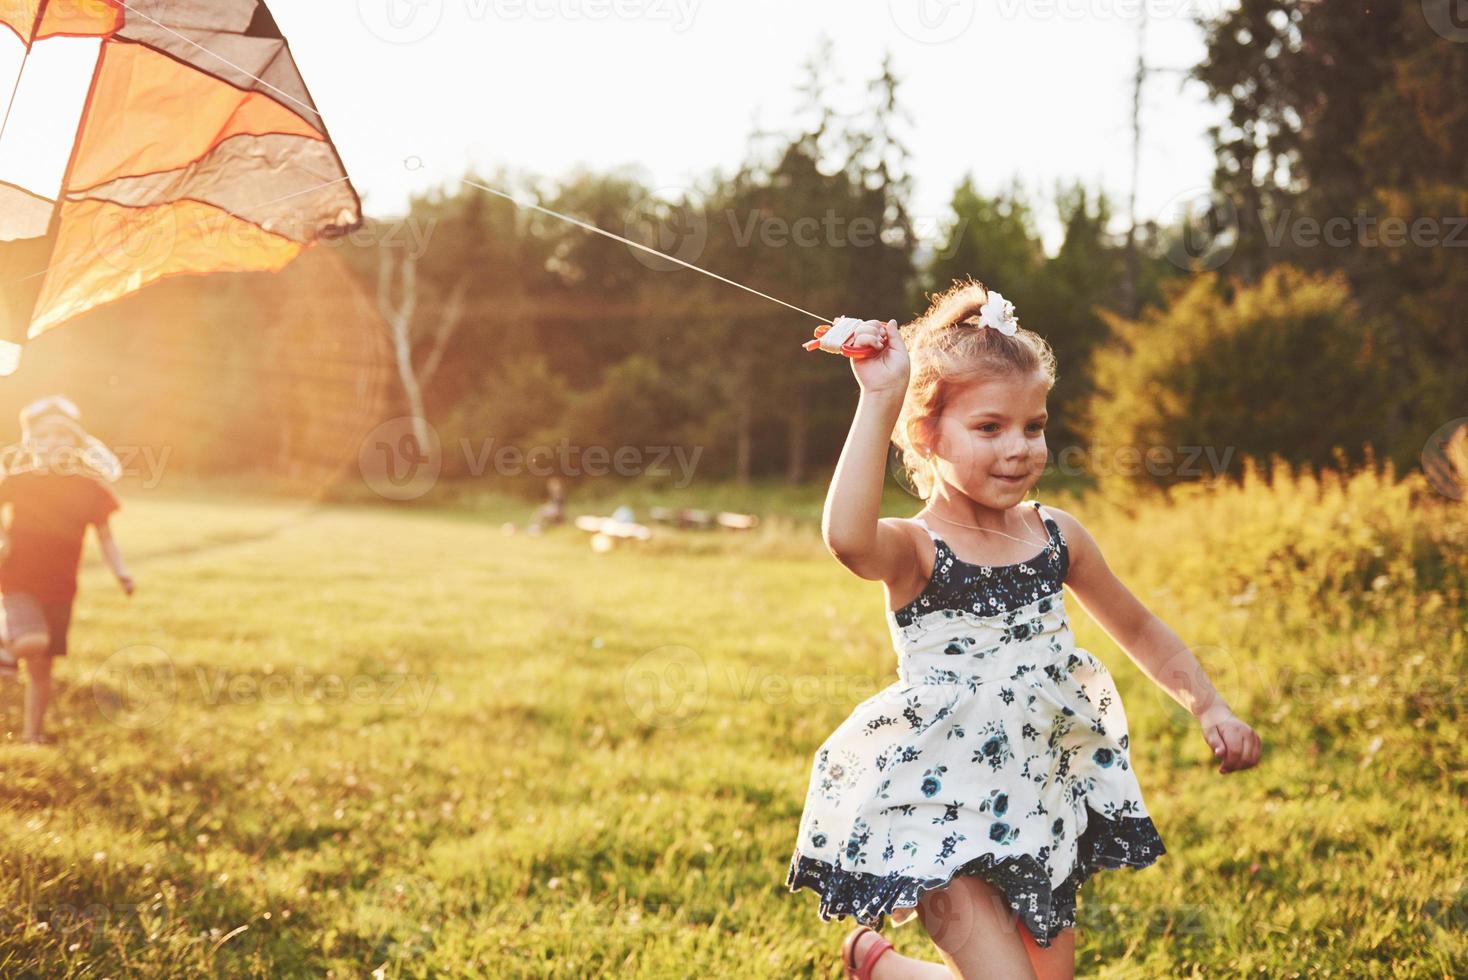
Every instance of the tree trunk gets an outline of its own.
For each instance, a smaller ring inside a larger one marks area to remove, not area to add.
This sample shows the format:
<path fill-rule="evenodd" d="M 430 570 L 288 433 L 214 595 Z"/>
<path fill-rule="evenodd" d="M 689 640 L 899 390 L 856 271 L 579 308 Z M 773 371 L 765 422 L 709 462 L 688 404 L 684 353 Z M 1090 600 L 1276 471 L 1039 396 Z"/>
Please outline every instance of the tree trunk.
<path fill-rule="evenodd" d="M 389 299 L 392 268 L 390 249 L 379 247 L 378 308 L 388 325 L 393 346 L 395 365 L 403 390 L 414 438 L 420 454 L 427 454 L 430 450 L 428 427 L 423 405 L 420 384 L 412 363 L 411 326 L 417 303 L 416 270 L 416 256 L 405 253 L 401 269 L 401 301 L 395 305 Z"/>
<path fill-rule="evenodd" d="M 788 447 L 786 476 L 788 482 L 796 485 L 804 481 L 808 449 L 809 408 L 809 396 L 807 387 L 804 383 L 796 385 L 788 417 Z"/>
<path fill-rule="evenodd" d="M 736 456 L 735 471 L 736 483 L 743 488 L 750 483 L 752 451 L 752 400 L 748 385 L 742 385 L 736 396 Z"/>

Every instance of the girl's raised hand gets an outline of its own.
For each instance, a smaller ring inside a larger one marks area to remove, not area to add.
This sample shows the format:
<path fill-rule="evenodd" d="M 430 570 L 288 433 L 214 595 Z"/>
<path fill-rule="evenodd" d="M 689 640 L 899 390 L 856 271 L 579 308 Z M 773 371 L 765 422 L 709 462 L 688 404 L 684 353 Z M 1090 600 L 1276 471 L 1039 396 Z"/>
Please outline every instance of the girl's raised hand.
<path fill-rule="evenodd" d="M 1203 734 L 1220 766 L 1218 771 L 1223 774 L 1253 767 L 1259 760 L 1262 750 L 1262 739 L 1252 728 L 1225 707 L 1203 713 L 1198 719 Z"/>
<path fill-rule="evenodd" d="M 873 356 L 851 359 L 851 367 L 863 392 L 871 393 L 892 392 L 905 393 L 908 384 L 910 363 L 907 350 L 895 318 L 884 324 L 876 321 L 868 321 L 859 326 L 848 342 L 851 346 L 878 347 L 882 352 Z"/>

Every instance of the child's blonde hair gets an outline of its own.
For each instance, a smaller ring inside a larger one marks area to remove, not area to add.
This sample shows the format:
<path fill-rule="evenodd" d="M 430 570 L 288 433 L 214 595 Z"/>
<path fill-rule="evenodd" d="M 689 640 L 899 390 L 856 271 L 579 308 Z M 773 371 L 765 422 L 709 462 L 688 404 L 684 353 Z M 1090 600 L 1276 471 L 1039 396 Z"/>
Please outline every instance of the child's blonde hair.
<path fill-rule="evenodd" d="M 993 328 L 977 326 L 980 308 L 987 302 L 989 292 L 980 281 L 956 280 L 948 289 L 933 297 L 927 312 L 901 328 L 911 361 L 910 384 L 891 440 L 900 448 L 903 470 L 924 500 L 932 493 L 933 473 L 922 448 L 933 444 L 936 421 L 953 386 L 997 378 L 1038 374 L 1045 380 L 1048 391 L 1057 379 L 1055 353 L 1041 335 L 1021 327 L 1010 337 Z"/>

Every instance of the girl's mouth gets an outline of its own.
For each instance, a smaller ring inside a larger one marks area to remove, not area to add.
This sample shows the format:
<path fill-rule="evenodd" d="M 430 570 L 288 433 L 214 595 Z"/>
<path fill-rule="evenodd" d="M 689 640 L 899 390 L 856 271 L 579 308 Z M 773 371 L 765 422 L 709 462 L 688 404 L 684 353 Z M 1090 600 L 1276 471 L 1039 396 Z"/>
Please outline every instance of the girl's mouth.
<path fill-rule="evenodd" d="M 994 478 L 999 482 L 1008 485 L 1018 485 L 1024 482 L 1025 477 L 1023 474 L 1015 476 L 1000 475 L 996 474 Z"/>

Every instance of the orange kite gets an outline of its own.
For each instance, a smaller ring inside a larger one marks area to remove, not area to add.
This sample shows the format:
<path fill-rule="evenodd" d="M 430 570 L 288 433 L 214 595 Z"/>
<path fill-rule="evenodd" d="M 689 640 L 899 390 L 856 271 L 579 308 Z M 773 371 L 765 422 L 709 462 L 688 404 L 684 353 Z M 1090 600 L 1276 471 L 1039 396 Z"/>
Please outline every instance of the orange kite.
<path fill-rule="evenodd" d="M 261 0 L 0 0 L 0 42 L 9 28 L 21 41 L 27 61 L 48 44 L 78 44 L 67 39 L 97 39 L 95 60 L 70 152 L 58 181 L 0 176 L 0 241 L 49 240 L 40 289 L 29 322 L 0 323 L 0 373 L 14 369 L 22 343 L 101 304 L 126 296 L 166 276 L 233 271 L 279 270 L 316 240 L 341 236 L 361 224 L 359 200 L 272 15 Z M 23 60 L 16 93 L 25 96 Z M 26 134 L 0 134 L 24 141 Z"/>

